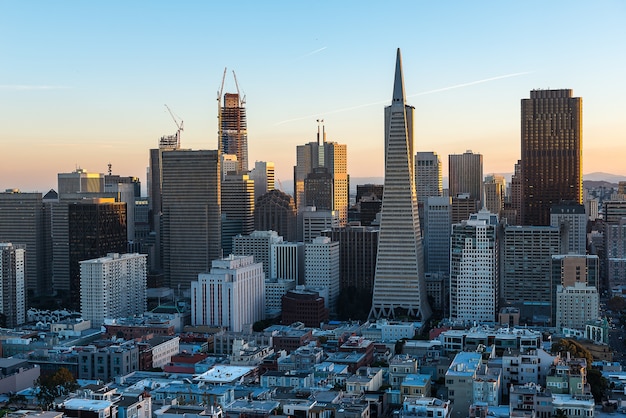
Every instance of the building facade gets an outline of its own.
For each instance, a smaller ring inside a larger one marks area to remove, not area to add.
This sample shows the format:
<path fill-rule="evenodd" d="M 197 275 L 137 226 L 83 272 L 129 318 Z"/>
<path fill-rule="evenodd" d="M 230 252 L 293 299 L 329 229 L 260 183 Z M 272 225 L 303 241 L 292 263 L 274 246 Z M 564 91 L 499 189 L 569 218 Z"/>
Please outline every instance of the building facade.
<path fill-rule="evenodd" d="M 498 216 L 485 210 L 471 216 L 469 220 L 453 225 L 451 234 L 450 289 L 450 319 L 454 321 L 476 322 L 482 323 L 495 321 L 498 310 L 500 286 Z"/>
<path fill-rule="evenodd" d="M 24 245 L 15 245 L 11 243 L 0 243 L 0 310 L 2 322 L 0 327 L 5 328 L 13 328 L 26 323 L 26 253 Z"/>
<path fill-rule="evenodd" d="M 418 203 L 424 201 L 429 197 L 438 197 L 443 196 L 442 168 L 441 161 L 437 153 L 431 151 L 429 152 L 417 152 L 415 155 L 415 180 L 417 197 Z"/>
<path fill-rule="evenodd" d="M 254 230 L 254 182 L 247 173 L 241 173 L 230 173 L 225 176 L 221 183 L 221 221 L 222 241 L 221 245 L 223 254 L 230 254 L 232 251 L 232 243 L 233 237 L 240 234 L 245 235 L 251 234 Z"/>
<path fill-rule="evenodd" d="M 172 288 L 190 289 L 190 282 L 197 280 L 198 274 L 209 270 L 212 260 L 221 258 L 221 194 L 219 158 L 217 150 L 172 150 L 162 153 L 162 226 L 163 264 L 166 283 Z"/>
<path fill-rule="evenodd" d="M 522 192 L 521 219 L 522 225 L 550 225 L 550 209 L 553 205 L 566 201 L 582 204 L 582 98 L 574 97 L 571 89 L 561 90 L 531 90 L 529 99 L 521 99 L 521 158 Z"/>
<path fill-rule="evenodd" d="M 424 238 L 423 236 L 425 269 L 426 273 L 438 273 L 449 277 L 450 265 L 450 235 L 452 222 L 451 215 L 451 198 L 447 197 L 428 197 L 424 203 Z"/>
<path fill-rule="evenodd" d="M 287 241 L 295 241 L 297 238 L 297 218 L 295 205 L 293 197 L 285 193 L 280 190 L 274 189 L 256 199 L 254 213 L 254 226 L 255 230 L 263 231 L 274 230 Z"/>
<path fill-rule="evenodd" d="M 339 296 L 340 286 L 340 255 L 339 242 L 330 240 L 332 238 L 319 236 L 310 243 L 305 244 L 305 285 L 315 287 L 324 287 L 328 289 L 328 295 L 327 306 L 330 312 L 334 314 L 337 310 L 337 301 Z"/>
<path fill-rule="evenodd" d="M 272 245 L 282 243 L 283 241 L 283 237 L 278 235 L 275 231 L 261 231 L 257 230 L 247 235 L 238 235 L 233 238 L 233 249 L 232 253 L 235 255 L 250 255 L 254 256 L 254 260 L 263 264 L 263 270 L 266 280 L 270 275 L 270 271 L 271 249 Z"/>
<path fill-rule="evenodd" d="M 253 256 L 231 256 L 213 261 L 211 271 L 207 273 L 199 273 L 197 281 L 191 282 L 192 325 L 207 325 L 223 327 L 231 331 L 241 332 L 246 324 L 250 325 L 265 318 L 265 288 L 262 264 L 254 262 Z"/>
<path fill-rule="evenodd" d="M 520 310 L 520 322 L 525 323 L 533 323 L 544 324 L 550 320 L 552 300 L 551 268 L 552 256 L 560 253 L 560 233 L 558 228 L 546 226 L 507 226 L 504 231 L 504 238 L 502 272 L 502 297 L 505 303 Z"/>
<path fill-rule="evenodd" d="M 550 225 L 554 227 L 559 227 L 561 231 L 562 241 L 562 254 L 586 254 L 587 234 L 587 223 L 588 217 L 586 213 L 584 205 L 575 203 L 571 204 L 563 204 L 553 205 L 550 209 Z"/>
<path fill-rule="evenodd" d="M 105 319 L 113 319 L 141 315 L 147 310 L 147 289 L 146 285 L 147 269 L 147 256 L 143 254 L 125 254 L 111 253 L 106 256 L 80 262 L 81 280 L 81 293 L 80 297 L 81 313 L 84 319 L 90 320 L 93 326 L 103 325 Z"/>
<path fill-rule="evenodd" d="M 471 150 L 467 150 L 464 154 L 449 154 L 449 195 L 454 198 L 460 194 L 469 194 L 470 199 L 478 201 L 483 201 L 483 154 L 474 154 Z"/>

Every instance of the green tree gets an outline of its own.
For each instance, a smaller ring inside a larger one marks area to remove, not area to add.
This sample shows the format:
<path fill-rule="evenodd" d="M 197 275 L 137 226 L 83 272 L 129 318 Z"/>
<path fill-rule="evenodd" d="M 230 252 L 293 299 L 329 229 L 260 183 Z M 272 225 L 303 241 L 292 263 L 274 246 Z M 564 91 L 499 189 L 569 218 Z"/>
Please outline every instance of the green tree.
<path fill-rule="evenodd" d="M 38 389 L 37 398 L 40 407 L 44 410 L 49 410 L 57 397 L 65 396 L 79 388 L 74 377 L 67 368 L 62 367 L 54 374 L 41 375 L 35 383 L 35 387 Z"/>
<path fill-rule="evenodd" d="M 556 409 L 555 413 L 553 415 L 554 418 L 568 418 L 568 417 L 564 410 L 559 408 L 560 409 Z"/>

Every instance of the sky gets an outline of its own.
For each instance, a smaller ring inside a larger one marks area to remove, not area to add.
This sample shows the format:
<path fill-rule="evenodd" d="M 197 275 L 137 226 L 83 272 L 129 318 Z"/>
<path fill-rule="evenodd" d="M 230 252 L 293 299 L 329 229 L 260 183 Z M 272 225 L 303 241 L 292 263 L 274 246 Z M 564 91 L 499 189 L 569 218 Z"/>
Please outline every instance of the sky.
<path fill-rule="evenodd" d="M 471 151 L 484 155 L 484 173 L 510 173 L 520 156 L 520 102 L 533 89 L 573 89 L 575 96 L 583 98 L 583 173 L 606 172 L 626 176 L 626 52 L 626 1 L 521 1 L 328 1 L 306 2 L 280 1 L 59 1 L 0 0 L 0 190 L 12 188 L 43 192 L 56 187 L 56 174 L 82 168 L 90 172 L 106 172 L 110 162 L 114 174 L 140 177 L 145 188 L 149 149 L 157 147 L 159 138 L 178 129 L 164 104 L 183 122 L 182 148 L 217 149 L 217 95 L 226 66 L 225 92 L 236 92 L 232 70 L 246 99 L 250 169 L 256 161 L 275 161 L 277 177 L 286 182 L 292 181 L 297 146 L 315 140 L 318 119 L 324 119 L 328 140 L 348 144 L 348 173 L 353 177 L 382 177 L 384 169 L 384 107 L 391 102 L 396 49 L 401 47 L 407 100 L 415 109 L 415 151 L 437 151 L 447 176 L 447 155 Z"/>

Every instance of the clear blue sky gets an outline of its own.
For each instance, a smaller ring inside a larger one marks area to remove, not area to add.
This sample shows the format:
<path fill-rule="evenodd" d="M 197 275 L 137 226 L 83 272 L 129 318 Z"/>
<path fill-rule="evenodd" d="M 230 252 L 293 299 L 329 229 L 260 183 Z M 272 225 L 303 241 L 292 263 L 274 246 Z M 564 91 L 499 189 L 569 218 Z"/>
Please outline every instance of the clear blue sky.
<path fill-rule="evenodd" d="M 626 175 L 626 81 L 626 1 L 527 1 L 523 2 L 473 1 L 426 2 L 422 1 L 219 2 L 215 1 L 0 1 L 0 189 L 17 187 L 25 191 L 56 188 L 56 173 L 73 171 L 78 165 L 90 171 L 105 172 L 110 161 L 116 174 L 140 176 L 144 184 L 149 149 L 157 146 L 159 136 L 176 132 L 165 103 L 184 121 L 183 148 L 217 148 L 217 93 L 225 66 L 229 69 L 225 90 L 235 91 L 231 70 L 235 70 L 248 106 L 249 159 L 275 161 L 279 179 L 291 180 L 296 146 L 314 140 L 317 118 L 324 117 L 329 140 L 348 144 L 349 173 L 354 177 L 383 176 L 383 107 L 390 102 L 396 47 L 402 48 L 408 102 L 416 107 L 416 150 L 439 152 L 447 173 L 447 154 L 471 150 L 484 154 L 485 172 L 511 172 L 520 152 L 519 133 L 520 99 L 528 97 L 530 89 L 569 88 L 583 98 L 584 172 L 603 171 Z"/>

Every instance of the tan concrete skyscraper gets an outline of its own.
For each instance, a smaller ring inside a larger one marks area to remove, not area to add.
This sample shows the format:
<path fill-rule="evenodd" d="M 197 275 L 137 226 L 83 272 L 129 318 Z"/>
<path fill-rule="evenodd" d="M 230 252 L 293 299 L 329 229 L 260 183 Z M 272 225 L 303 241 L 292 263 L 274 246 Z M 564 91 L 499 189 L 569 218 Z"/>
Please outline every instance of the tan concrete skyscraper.
<path fill-rule="evenodd" d="M 376 269 L 375 273 L 372 306 L 370 317 L 375 318 L 396 316 L 406 314 L 426 320 L 431 316 L 431 310 L 426 297 L 426 289 L 423 264 L 423 254 L 414 176 L 413 125 L 413 107 L 406 104 L 400 51 L 398 48 L 392 101 L 391 105 L 385 108 L 385 175 Z"/>
<path fill-rule="evenodd" d="M 531 90 L 529 99 L 521 99 L 521 157 L 522 191 L 521 220 L 523 225 L 550 225 L 550 206 L 566 201 L 582 204 L 582 98 L 574 97 L 571 88 L 560 90 Z"/>

